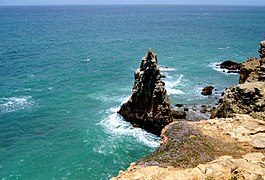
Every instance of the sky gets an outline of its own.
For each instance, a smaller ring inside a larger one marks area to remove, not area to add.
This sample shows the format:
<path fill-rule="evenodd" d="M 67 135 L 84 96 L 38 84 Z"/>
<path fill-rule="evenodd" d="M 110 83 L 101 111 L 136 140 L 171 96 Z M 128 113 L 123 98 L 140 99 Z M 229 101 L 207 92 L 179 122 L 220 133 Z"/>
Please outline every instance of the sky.
<path fill-rule="evenodd" d="M 78 5 L 79 4 L 192 4 L 213 5 L 265 5 L 265 0 L 0 0 L 0 6 L 3 5 L 62 5 L 60 4 L 69 5 L 74 4 Z"/>

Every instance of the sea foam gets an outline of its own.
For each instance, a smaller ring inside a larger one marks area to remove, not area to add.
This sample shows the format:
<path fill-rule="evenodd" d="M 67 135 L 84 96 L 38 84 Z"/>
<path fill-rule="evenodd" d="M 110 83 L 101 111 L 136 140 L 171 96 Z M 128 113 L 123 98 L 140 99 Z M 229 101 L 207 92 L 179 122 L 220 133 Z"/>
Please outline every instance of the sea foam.
<path fill-rule="evenodd" d="M 157 147 L 159 146 L 160 138 L 140 128 L 136 128 L 132 126 L 129 122 L 125 121 L 117 112 L 119 110 L 119 106 L 118 108 L 110 108 L 106 113 L 108 114 L 106 118 L 103 119 L 100 123 L 100 124 L 107 132 L 120 136 L 129 136 L 133 137 L 138 141 L 150 147 Z"/>
<path fill-rule="evenodd" d="M 176 89 L 178 85 L 182 82 L 183 75 L 181 75 L 174 81 L 172 77 L 170 79 L 172 80 L 164 80 L 165 83 L 165 87 L 167 91 L 168 95 L 177 94 L 185 94 L 184 92 L 178 89 Z"/>
<path fill-rule="evenodd" d="M 20 97 L 16 97 L 4 98 L 6 97 L 0 98 L 0 112 L 3 113 L 13 112 L 16 111 L 29 108 L 33 105 L 34 105 L 34 101 L 32 101 L 32 97 L 30 96 L 24 96 Z"/>
<path fill-rule="evenodd" d="M 210 67 L 214 70 L 225 74 L 229 74 L 238 75 L 238 73 L 226 73 L 229 71 L 226 69 L 221 69 L 220 66 L 217 65 L 221 64 L 221 62 L 213 62 L 208 65 L 208 67 Z"/>

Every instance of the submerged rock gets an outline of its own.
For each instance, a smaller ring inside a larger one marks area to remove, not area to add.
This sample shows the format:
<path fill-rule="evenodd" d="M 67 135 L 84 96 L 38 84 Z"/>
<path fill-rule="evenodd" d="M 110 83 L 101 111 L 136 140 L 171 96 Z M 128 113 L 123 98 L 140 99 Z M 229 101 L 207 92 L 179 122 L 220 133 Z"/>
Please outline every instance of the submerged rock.
<path fill-rule="evenodd" d="M 160 69 L 159 71 L 158 64 L 157 55 L 154 54 L 150 47 L 147 54 L 142 59 L 141 65 L 139 70 L 135 72 L 135 80 L 130 99 L 125 103 L 123 104 L 118 112 L 125 119 L 133 124 L 136 124 L 140 127 L 150 132 L 155 134 L 160 135 L 162 129 L 168 124 L 172 122 L 172 117 L 171 113 L 170 104 L 165 87 L 165 83 L 161 79 Z"/>

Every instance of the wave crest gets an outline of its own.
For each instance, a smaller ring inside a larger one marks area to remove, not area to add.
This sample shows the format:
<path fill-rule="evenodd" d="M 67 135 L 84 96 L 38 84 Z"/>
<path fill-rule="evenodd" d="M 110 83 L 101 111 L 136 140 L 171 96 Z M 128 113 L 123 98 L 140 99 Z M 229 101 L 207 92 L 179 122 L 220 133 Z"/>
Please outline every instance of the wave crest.
<path fill-rule="evenodd" d="M 0 98 L 0 112 L 3 113 L 13 112 L 16 111 L 29 108 L 33 105 L 34 105 L 34 101 L 32 101 L 32 97 L 30 96 L 24 96 L 20 97 L 16 97 L 4 98 L 6 97 Z"/>
<path fill-rule="evenodd" d="M 108 111 L 109 115 L 99 123 L 107 131 L 112 134 L 114 134 L 120 136 L 130 136 L 134 137 L 138 141 L 150 147 L 154 147 L 152 148 L 158 147 L 160 142 L 160 138 L 140 128 L 135 128 L 128 122 L 123 119 L 117 112 L 119 108 L 110 108 Z"/>

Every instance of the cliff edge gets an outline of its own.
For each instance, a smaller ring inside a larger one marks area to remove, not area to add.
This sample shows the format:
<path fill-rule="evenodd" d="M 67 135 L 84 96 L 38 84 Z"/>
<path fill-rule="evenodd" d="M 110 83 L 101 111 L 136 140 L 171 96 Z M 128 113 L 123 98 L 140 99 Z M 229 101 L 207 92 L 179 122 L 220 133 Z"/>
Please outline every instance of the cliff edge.
<path fill-rule="evenodd" d="M 265 41 L 261 41 L 260 58 L 250 58 L 245 62 L 240 65 L 240 73 L 239 84 L 226 90 L 223 94 L 218 105 L 212 112 L 211 119 L 194 122 L 176 120 L 168 125 L 162 130 L 160 147 L 150 154 L 136 162 L 131 164 L 129 168 L 125 171 L 121 171 L 117 177 L 111 179 L 116 180 L 120 179 L 129 180 L 137 179 L 142 180 L 162 180 L 166 179 L 170 180 L 174 179 L 178 180 L 189 179 L 250 179 L 258 180 L 265 179 L 265 96 Z"/>

